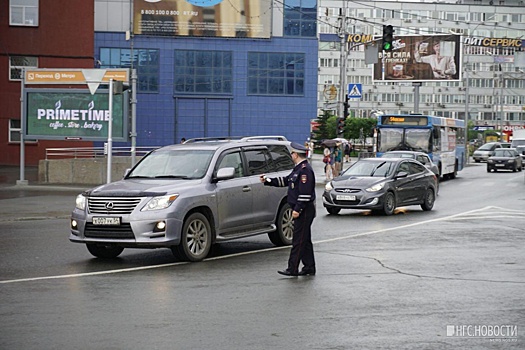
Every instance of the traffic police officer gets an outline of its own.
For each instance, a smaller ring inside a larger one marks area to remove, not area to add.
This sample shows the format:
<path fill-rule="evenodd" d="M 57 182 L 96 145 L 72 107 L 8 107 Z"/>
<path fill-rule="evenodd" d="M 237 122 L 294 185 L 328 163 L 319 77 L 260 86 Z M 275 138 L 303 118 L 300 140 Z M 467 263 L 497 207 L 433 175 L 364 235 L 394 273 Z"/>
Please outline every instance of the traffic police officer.
<path fill-rule="evenodd" d="M 291 152 L 295 167 L 289 175 L 284 177 L 268 178 L 264 175 L 261 175 L 261 181 L 267 186 L 283 187 L 288 185 L 288 193 L 287 200 L 293 211 L 292 214 L 294 221 L 294 229 L 291 250 L 287 269 L 278 271 L 278 273 L 287 276 L 296 276 L 315 275 L 316 271 L 314 256 L 313 245 L 311 239 L 311 225 L 316 214 L 315 203 L 315 176 L 312 168 L 306 158 L 307 151 L 305 147 L 297 143 L 292 142 L 291 145 Z M 302 270 L 298 271 L 301 260 L 304 266 Z"/>

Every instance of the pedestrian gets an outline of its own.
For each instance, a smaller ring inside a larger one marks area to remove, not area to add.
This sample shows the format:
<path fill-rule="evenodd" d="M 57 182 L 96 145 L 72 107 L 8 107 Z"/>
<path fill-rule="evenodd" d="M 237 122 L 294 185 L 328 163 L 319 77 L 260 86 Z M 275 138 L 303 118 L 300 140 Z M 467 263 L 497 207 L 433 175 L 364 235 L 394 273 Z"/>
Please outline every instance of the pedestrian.
<path fill-rule="evenodd" d="M 180 143 L 183 144 L 186 142 L 186 138 L 183 137 L 183 139 L 182 137 Z"/>
<path fill-rule="evenodd" d="M 330 149 L 326 146 L 323 152 L 323 162 L 325 165 L 324 170 L 327 182 L 331 180 L 333 177 L 331 159 L 332 161 L 331 153 Z"/>
<path fill-rule="evenodd" d="M 338 176 L 342 168 L 342 152 L 340 148 L 340 144 L 338 144 L 335 146 L 334 153 L 334 157 L 333 172 L 333 176 L 334 178 Z"/>
<path fill-rule="evenodd" d="M 350 160 L 351 148 L 350 143 L 346 143 L 344 147 L 344 150 L 345 162 L 350 162 Z"/>
<path fill-rule="evenodd" d="M 306 156 L 308 161 L 311 163 L 312 155 L 313 151 L 314 150 L 310 147 L 309 138 L 305 143 L 304 145 L 307 151 Z"/>
<path fill-rule="evenodd" d="M 272 178 L 267 178 L 264 174 L 260 176 L 260 181 L 266 186 L 283 187 L 288 186 L 288 204 L 292 207 L 293 227 L 293 231 L 292 247 L 288 261 L 288 267 L 284 270 L 279 270 L 278 273 L 287 276 L 298 276 L 315 275 L 316 270 L 312 240 L 311 239 L 311 227 L 313 220 L 316 215 L 315 201 L 316 197 L 315 190 L 315 177 L 314 172 L 306 157 L 306 148 L 298 143 L 291 143 L 291 152 L 295 167 L 288 176 Z M 302 261 L 303 267 L 299 272 L 299 266 Z"/>

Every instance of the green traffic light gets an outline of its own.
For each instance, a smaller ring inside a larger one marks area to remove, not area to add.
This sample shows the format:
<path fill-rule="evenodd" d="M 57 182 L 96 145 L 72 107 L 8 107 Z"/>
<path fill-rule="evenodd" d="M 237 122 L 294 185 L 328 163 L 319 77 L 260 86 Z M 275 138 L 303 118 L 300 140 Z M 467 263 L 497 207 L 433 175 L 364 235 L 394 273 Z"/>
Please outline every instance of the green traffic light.
<path fill-rule="evenodd" d="M 383 48 L 386 52 L 387 51 L 390 50 L 392 46 L 391 43 L 384 43 Z"/>

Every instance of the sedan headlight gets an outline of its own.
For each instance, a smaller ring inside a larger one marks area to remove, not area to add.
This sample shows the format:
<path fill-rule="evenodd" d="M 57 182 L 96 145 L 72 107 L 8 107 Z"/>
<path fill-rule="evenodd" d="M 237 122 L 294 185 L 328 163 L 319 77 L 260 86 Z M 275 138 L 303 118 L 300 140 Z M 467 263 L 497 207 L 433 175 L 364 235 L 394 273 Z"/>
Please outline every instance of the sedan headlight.
<path fill-rule="evenodd" d="M 329 192 L 329 191 L 333 190 L 333 187 L 331 182 L 328 182 L 325 186 L 325 191 Z"/>
<path fill-rule="evenodd" d="M 167 208 L 172 204 L 179 195 L 177 194 L 173 194 L 171 195 L 167 195 L 163 196 L 155 197 L 148 201 L 148 202 L 142 209 L 142 211 L 159 210 Z"/>
<path fill-rule="evenodd" d="M 80 210 L 85 210 L 86 206 L 86 201 L 87 201 L 85 196 L 81 194 L 79 194 L 76 198 L 76 203 L 75 207 Z"/>
<path fill-rule="evenodd" d="M 380 182 L 382 183 L 378 183 L 366 189 L 367 192 L 375 192 L 379 191 L 384 188 L 385 184 L 384 182 Z"/>
<path fill-rule="evenodd" d="M 514 159 L 510 159 L 509 158 L 508 163 L 513 163 L 516 161 Z"/>

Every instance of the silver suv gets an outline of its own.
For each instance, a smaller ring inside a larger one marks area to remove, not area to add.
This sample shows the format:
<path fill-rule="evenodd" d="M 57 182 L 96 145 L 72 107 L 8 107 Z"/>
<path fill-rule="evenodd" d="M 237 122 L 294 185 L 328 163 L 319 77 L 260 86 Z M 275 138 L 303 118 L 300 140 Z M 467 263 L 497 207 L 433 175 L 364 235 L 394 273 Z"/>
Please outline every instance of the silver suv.
<path fill-rule="evenodd" d="M 75 208 L 72 213 L 70 241 L 85 244 L 92 255 L 103 258 L 115 258 L 126 248 L 170 248 L 175 256 L 181 260 L 200 261 L 207 256 L 213 243 L 265 233 L 275 245 L 291 245 L 293 230 L 292 211 L 287 202 L 287 188 L 264 186 L 258 178 L 263 173 L 273 176 L 287 176 L 294 166 L 289 149 L 290 143 L 283 137 L 261 136 L 236 139 L 190 139 L 184 144 L 171 145 L 157 149 L 148 154 L 119 181 L 93 188 L 77 196 Z"/>

